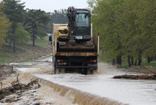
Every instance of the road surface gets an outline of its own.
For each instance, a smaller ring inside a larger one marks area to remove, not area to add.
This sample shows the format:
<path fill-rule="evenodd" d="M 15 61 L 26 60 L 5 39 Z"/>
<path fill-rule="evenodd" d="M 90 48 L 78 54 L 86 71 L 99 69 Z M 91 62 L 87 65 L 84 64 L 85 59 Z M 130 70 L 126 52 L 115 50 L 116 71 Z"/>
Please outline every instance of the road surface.
<path fill-rule="evenodd" d="M 156 105 L 156 81 L 152 80 L 133 80 L 117 79 L 113 79 L 111 78 L 115 75 L 129 74 L 133 74 L 131 73 L 125 72 L 119 69 L 117 69 L 109 65 L 104 63 L 100 63 L 99 66 L 99 70 L 101 72 L 93 75 L 69 74 L 59 74 L 55 75 L 49 74 L 51 75 L 45 74 L 35 74 L 36 77 L 61 85 L 75 89 L 92 94 L 96 95 L 97 96 L 104 97 L 120 102 L 125 104 L 136 105 Z M 38 61 L 41 61 L 36 63 L 34 62 L 30 62 L 26 64 L 44 65 L 48 67 L 51 65 L 49 63 L 47 66 L 46 62 L 52 62 L 51 57 L 44 59 Z M 23 68 L 18 68 L 18 70 L 23 72 L 29 70 L 27 69 L 23 70 Z"/>

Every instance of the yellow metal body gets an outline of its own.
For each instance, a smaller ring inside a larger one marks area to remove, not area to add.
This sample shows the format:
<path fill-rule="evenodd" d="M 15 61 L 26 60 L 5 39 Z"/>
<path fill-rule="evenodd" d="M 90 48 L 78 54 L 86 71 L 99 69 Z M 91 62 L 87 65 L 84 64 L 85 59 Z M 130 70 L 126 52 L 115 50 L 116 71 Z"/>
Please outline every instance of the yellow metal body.
<path fill-rule="evenodd" d="M 59 27 L 57 31 L 57 35 L 58 37 L 63 36 L 68 36 L 69 34 L 69 28 L 66 26 L 62 27 Z M 65 32 L 65 30 L 66 30 L 66 31 Z"/>
<path fill-rule="evenodd" d="M 94 50 L 94 48 L 98 50 L 95 52 L 74 52 L 74 49 L 79 49 L 77 48 L 82 49 L 92 49 L 92 47 L 87 47 L 83 46 L 79 47 L 79 45 L 71 46 L 61 46 L 65 49 L 73 49 L 73 52 L 61 52 L 57 51 L 57 47 L 58 49 L 57 44 L 58 46 L 57 42 L 59 42 L 58 40 L 58 34 L 59 34 L 58 30 L 62 29 L 61 30 L 65 29 L 70 30 L 68 29 L 67 29 L 67 25 L 69 24 L 53 24 L 53 37 L 52 35 L 53 45 L 52 43 L 53 47 L 53 56 L 98 56 L 99 54 L 99 35 L 95 36 L 92 35 L 93 34 L 92 29 L 92 24 L 91 27 L 91 31 L 92 40 L 89 41 L 94 44 L 93 48 Z M 69 35 L 67 34 L 60 34 L 59 36 L 64 35 Z"/>

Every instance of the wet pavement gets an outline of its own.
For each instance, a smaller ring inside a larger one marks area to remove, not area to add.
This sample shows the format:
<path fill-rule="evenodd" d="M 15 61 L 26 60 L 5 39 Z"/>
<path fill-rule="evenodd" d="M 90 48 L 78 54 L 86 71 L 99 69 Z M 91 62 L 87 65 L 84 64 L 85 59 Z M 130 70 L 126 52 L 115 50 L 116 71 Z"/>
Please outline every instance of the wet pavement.
<path fill-rule="evenodd" d="M 134 80 L 126 80 L 122 79 L 118 80 L 116 79 L 112 79 L 113 75 L 109 75 L 103 74 L 105 75 L 97 75 L 87 76 L 75 74 L 64 74 L 60 75 L 35 75 L 38 77 L 46 80 L 51 81 L 55 83 L 69 87 L 83 91 L 96 95 L 103 97 L 106 97 L 123 103 L 133 105 L 156 105 L 156 81 Z"/>
<path fill-rule="evenodd" d="M 109 65 L 100 65 L 99 69 L 104 71 L 103 72 L 102 74 L 87 75 L 75 74 L 67 74 L 51 75 L 39 74 L 35 74 L 37 77 L 45 80 L 72 88 L 82 91 L 86 92 L 102 97 L 106 97 L 126 104 L 135 105 L 156 105 L 156 81 L 152 80 L 131 80 L 119 79 L 115 79 L 111 78 L 115 75 L 129 74 L 133 74 L 131 73 L 130 73 L 118 70 L 115 71 L 115 69 L 109 68 Z M 51 66 L 51 62 L 47 64 L 48 61 L 52 62 L 51 57 L 48 58 L 44 59 L 37 62 L 31 62 L 26 64 L 29 65 L 43 65 L 49 67 Z M 23 68 L 19 68 L 22 72 L 27 71 L 27 69 Z M 33 67 L 32 70 L 34 69 Z"/>
<path fill-rule="evenodd" d="M 17 63 L 10 63 L 10 65 L 14 66 L 16 68 L 26 68 L 24 69 L 29 68 L 41 66 L 48 67 L 52 67 L 52 57 L 48 57 L 46 58 L 34 61 L 29 62 Z M 26 69 L 25 71 L 27 71 Z M 22 71 L 23 71 L 23 70 L 22 69 Z"/>
<path fill-rule="evenodd" d="M 51 62 L 52 62 L 52 57 L 51 56 L 46 58 L 38 60 L 36 61 L 38 61 Z"/>

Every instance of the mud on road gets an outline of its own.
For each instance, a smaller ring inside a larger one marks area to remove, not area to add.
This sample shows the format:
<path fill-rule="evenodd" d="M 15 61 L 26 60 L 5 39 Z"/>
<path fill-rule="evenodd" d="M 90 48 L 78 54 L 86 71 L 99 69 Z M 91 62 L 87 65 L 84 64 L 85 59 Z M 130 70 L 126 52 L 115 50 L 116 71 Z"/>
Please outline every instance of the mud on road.
<path fill-rule="evenodd" d="M 13 69 L 13 66 L 9 65 L 0 65 L 0 80 L 3 80 L 4 79 L 12 74 L 16 73 L 15 72 Z"/>
<path fill-rule="evenodd" d="M 12 89 L 12 83 L 16 81 L 17 81 L 17 75 L 19 75 L 18 79 L 20 84 L 23 85 L 27 85 L 33 82 L 34 80 L 32 75 L 35 74 L 47 74 L 52 75 L 53 71 L 53 68 L 50 62 L 45 59 L 47 61 L 41 61 L 22 63 L 12 63 L 11 65 L 3 66 L 1 67 L 1 71 L 0 73 L 4 76 L 1 76 L 1 80 L 2 86 L 1 84 L 1 89 L 3 92 L 8 91 L 9 91 L 9 94 L 3 97 L 1 97 L 0 104 L 1 105 L 25 105 L 23 104 L 30 105 L 74 105 L 71 100 L 67 99 L 67 98 L 62 96 L 58 93 L 53 90 L 52 88 L 39 84 L 40 86 L 39 88 L 38 83 L 36 83 L 30 86 L 26 89 L 26 87 L 21 93 L 21 90 L 20 89 L 15 91 L 15 92 L 10 93 L 10 89 Z M 6 77 L 2 79 L 2 77 Z"/>

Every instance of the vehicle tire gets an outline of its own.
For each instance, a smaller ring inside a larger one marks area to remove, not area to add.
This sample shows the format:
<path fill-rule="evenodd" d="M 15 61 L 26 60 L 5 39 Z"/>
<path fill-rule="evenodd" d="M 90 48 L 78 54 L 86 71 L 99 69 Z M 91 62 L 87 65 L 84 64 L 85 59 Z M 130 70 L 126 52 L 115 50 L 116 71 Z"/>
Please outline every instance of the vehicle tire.
<path fill-rule="evenodd" d="M 59 74 L 60 73 L 60 69 L 57 68 L 55 63 L 54 70 L 54 74 Z"/>
<path fill-rule="evenodd" d="M 56 64 L 54 64 L 54 74 L 56 74 Z"/>
<path fill-rule="evenodd" d="M 93 74 L 93 70 L 87 70 L 87 74 Z"/>
<path fill-rule="evenodd" d="M 56 58 L 57 57 L 53 56 L 53 60 L 54 68 L 54 74 L 58 73 L 57 72 L 56 63 Z"/>
<path fill-rule="evenodd" d="M 61 68 L 63 69 L 60 69 L 60 73 L 63 73 L 64 74 L 65 72 L 65 68 Z"/>
<path fill-rule="evenodd" d="M 88 73 L 88 69 L 84 69 L 84 75 L 87 75 Z"/>

